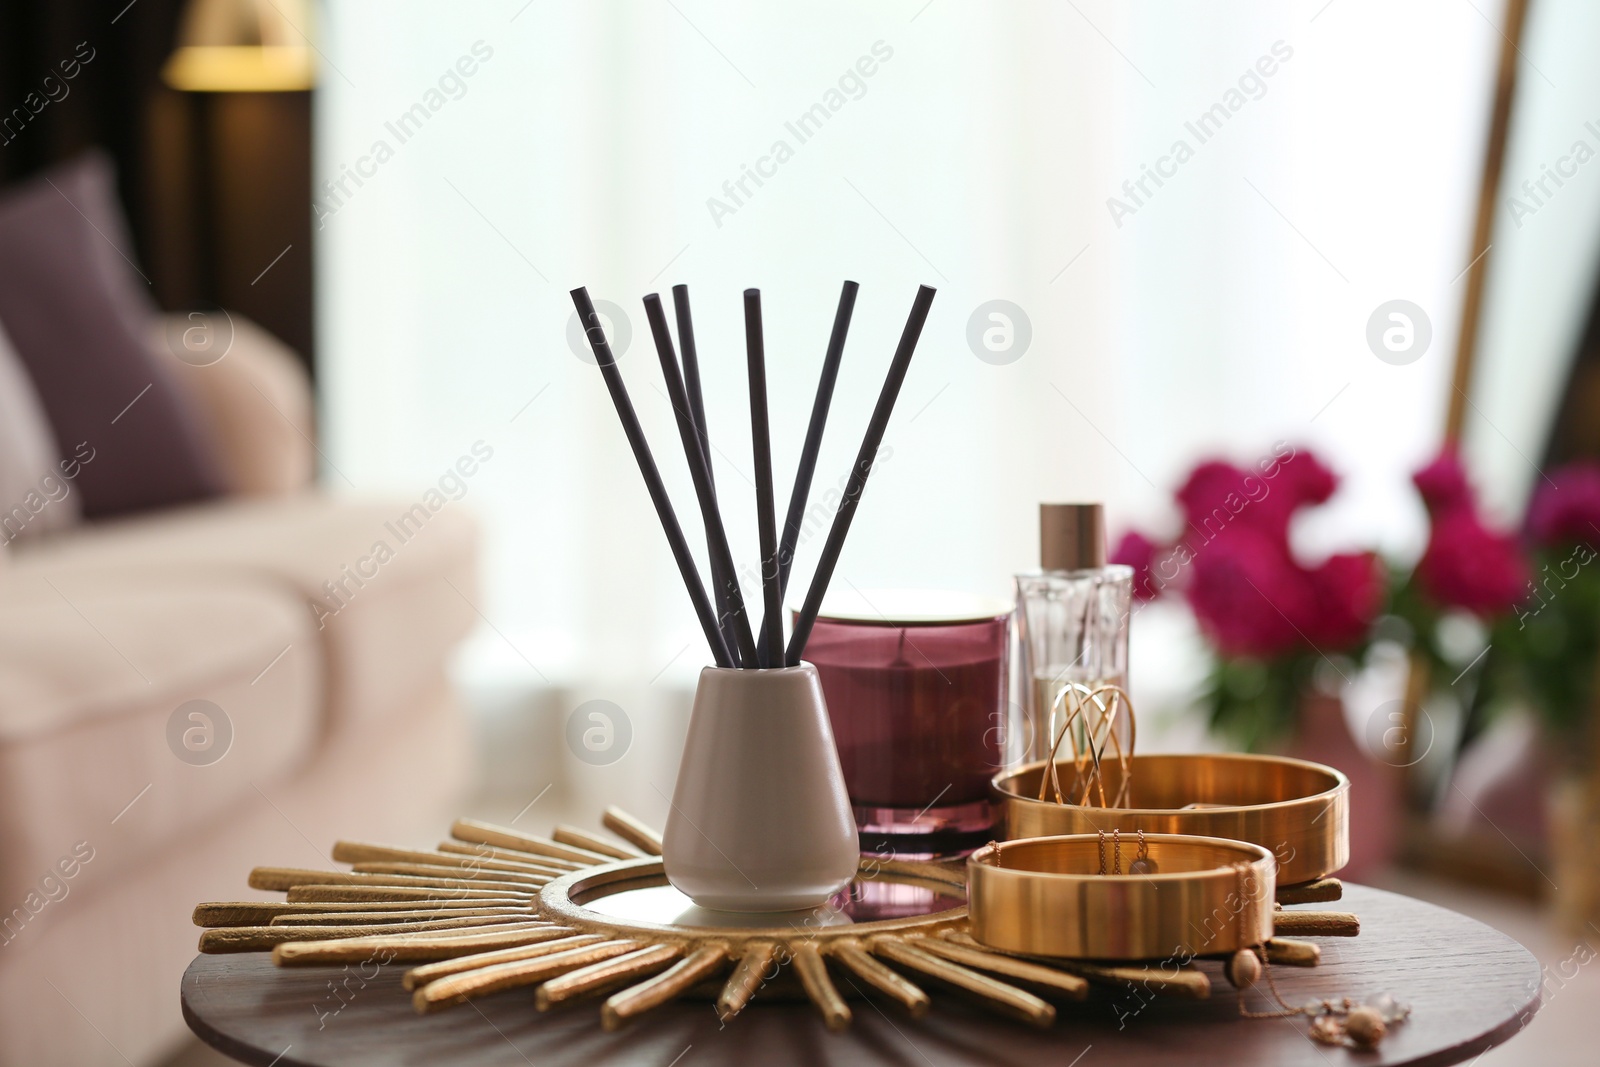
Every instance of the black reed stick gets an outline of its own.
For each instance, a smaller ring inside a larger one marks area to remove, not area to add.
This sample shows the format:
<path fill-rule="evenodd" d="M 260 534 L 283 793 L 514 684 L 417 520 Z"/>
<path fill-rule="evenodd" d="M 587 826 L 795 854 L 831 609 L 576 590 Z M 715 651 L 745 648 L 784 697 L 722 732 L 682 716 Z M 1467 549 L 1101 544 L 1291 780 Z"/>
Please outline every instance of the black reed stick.
<path fill-rule="evenodd" d="M 678 344 L 690 409 L 703 451 L 707 457 L 708 471 L 714 489 L 714 472 L 711 468 L 708 424 L 706 418 L 697 352 L 689 301 L 687 286 L 680 283 L 672 288 L 678 336 Z"/>
<path fill-rule="evenodd" d="M 749 621 L 735 575 L 735 570 L 724 526 L 710 480 L 708 459 L 703 452 L 686 396 L 663 307 L 658 294 L 649 294 L 643 301 L 662 368 L 669 399 L 673 408 L 705 526 L 714 580 L 722 586 L 729 604 L 728 617 L 734 631 L 739 666 L 754 667 L 757 663 L 757 652 Z"/>
<path fill-rule="evenodd" d="M 723 641 L 710 603 L 695 567 L 693 558 L 627 392 L 593 303 L 584 287 L 571 290 L 572 299 L 635 457 L 699 620 L 718 666 L 727 668 L 736 666 L 732 654 Z"/>
<path fill-rule="evenodd" d="M 753 451 L 757 492 L 758 526 L 764 605 L 759 651 L 761 667 L 782 666 L 778 661 L 783 650 L 781 593 L 777 557 L 777 539 L 765 368 L 763 324 L 759 289 L 744 290 L 744 309 Z"/>
<path fill-rule="evenodd" d="M 715 500 L 715 482 L 697 353 L 687 286 L 680 283 L 672 288 L 683 375 L 688 396 L 689 408 L 702 452 L 706 460 L 706 474 Z M 712 594 L 723 639 L 730 649 L 737 648 L 736 629 L 732 620 L 732 608 L 728 593 L 729 585 L 737 581 L 733 573 L 722 573 L 711 545 L 712 538 L 709 526 L 707 532 L 708 555 L 712 565 Z"/>
<path fill-rule="evenodd" d="M 850 471 L 844 496 L 839 504 L 810 587 L 787 648 L 785 661 L 789 666 L 798 665 L 839 557 L 855 510 L 858 504 L 936 291 L 924 284 L 919 289 L 868 426 L 854 466 Z"/>
<path fill-rule="evenodd" d="M 792 491 L 779 548 L 780 601 L 786 592 L 796 546 L 801 528 L 830 405 L 842 358 L 842 354 L 858 289 L 856 281 L 846 281 L 843 285 L 830 338 Z"/>

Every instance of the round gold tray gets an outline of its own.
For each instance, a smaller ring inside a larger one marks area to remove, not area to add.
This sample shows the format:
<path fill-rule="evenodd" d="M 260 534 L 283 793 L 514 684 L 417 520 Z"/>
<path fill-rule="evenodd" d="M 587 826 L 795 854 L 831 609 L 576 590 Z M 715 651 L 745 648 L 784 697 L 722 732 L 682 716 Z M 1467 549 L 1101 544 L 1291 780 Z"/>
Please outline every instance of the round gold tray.
<path fill-rule="evenodd" d="M 1006 839 L 1120 832 L 1224 838 L 1256 844 L 1270 851 L 1278 860 L 1277 883 L 1288 886 L 1332 875 L 1348 862 L 1349 781 L 1340 771 L 1311 762 L 1275 756 L 1231 754 L 1174 754 L 1133 756 L 1130 807 L 1121 809 L 1068 805 L 1038 799 L 1045 761 L 1038 761 L 998 774 L 990 787 L 999 810 L 999 827 Z M 1106 795 L 1115 795 L 1121 788 L 1121 767 L 1109 760 L 1100 768 Z M 1077 780 L 1071 762 L 1057 761 L 1057 774 L 1069 795 Z"/>
<path fill-rule="evenodd" d="M 751 915 L 704 911 L 666 883 L 660 834 L 622 811 L 607 809 L 602 823 L 613 837 L 560 825 L 548 838 L 469 819 L 458 820 L 436 848 L 408 848 L 353 841 L 336 841 L 331 857 L 349 870 L 256 867 L 248 877 L 252 889 L 287 893 L 287 899 L 205 902 L 193 912 L 204 953 L 269 951 L 280 966 L 331 966 L 366 985 L 388 965 L 399 965 L 417 1012 L 434 1013 L 504 989 L 526 989 L 530 1008 L 540 1011 L 583 998 L 604 996 L 600 1022 L 612 1030 L 678 997 L 707 992 L 725 1023 L 757 997 L 806 996 L 833 1029 L 848 1025 L 853 1012 L 845 997 L 869 992 L 921 1017 L 934 1006 L 929 989 L 956 988 L 986 1008 L 1033 1025 L 1048 1026 L 1057 1017 L 1056 1001 L 1084 1000 L 1092 983 L 1204 999 L 1211 989 L 1207 974 L 1191 965 L 1087 963 L 1068 959 L 1029 959 L 988 948 L 969 934 L 965 865 L 898 862 L 863 856 L 855 882 L 826 904 L 809 912 Z M 1316 966 L 1320 951 L 1294 936 L 1355 936 L 1360 921 L 1345 913 L 1283 909 L 1272 916 L 1267 959 L 1295 966 Z M 1304 901 L 1338 899 L 1340 887 L 1333 881 Z M 1137 839 L 1124 840 L 1124 863 L 1137 859 Z M 342 1002 L 330 995 L 318 1015 L 336 1015 Z"/>
<path fill-rule="evenodd" d="M 1267 942 L 1273 936 L 1274 860 L 1268 849 L 1239 841 L 1163 834 L 1121 835 L 1117 844 L 1098 834 L 1025 839 L 988 845 L 968 857 L 969 920 L 975 940 L 1005 952 L 1076 959 L 1125 960 L 1173 959 L 1184 963 L 1198 956 L 1226 953 Z M 1132 861 L 1142 843 L 1155 873 L 1099 873 L 1111 869 L 1113 847 L 1121 850 L 1119 869 Z"/>

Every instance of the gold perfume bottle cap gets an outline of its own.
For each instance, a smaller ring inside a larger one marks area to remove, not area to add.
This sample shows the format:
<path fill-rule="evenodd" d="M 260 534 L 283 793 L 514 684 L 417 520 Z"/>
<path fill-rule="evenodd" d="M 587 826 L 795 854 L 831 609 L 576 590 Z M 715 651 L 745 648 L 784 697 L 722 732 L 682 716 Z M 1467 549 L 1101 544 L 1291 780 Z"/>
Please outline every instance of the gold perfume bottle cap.
<path fill-rule="evenodd" d="M 1100 503 L 1045 503 L 1040 505 L 1041 568 L 1047 571 L 1070 571 L 1100 568 L 1106 564 L 1104 509 Z"/>

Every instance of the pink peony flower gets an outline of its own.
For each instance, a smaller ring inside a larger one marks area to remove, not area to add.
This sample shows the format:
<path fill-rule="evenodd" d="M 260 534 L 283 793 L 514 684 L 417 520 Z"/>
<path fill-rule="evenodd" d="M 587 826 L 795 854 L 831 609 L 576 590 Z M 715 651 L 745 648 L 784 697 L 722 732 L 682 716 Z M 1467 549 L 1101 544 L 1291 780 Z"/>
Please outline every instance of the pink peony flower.
<path fill-rule="evenodd" d="M 1372 554 L 1338 555 L 1311 569 L 1296 560 L 1289 544 L 1289 525 L 1297 510 L 1325 502 L 1338 486 L 1337 476 L 1309 451 L 1280 448 L 1273 456 L 1245 469 L 1217 459 L 1196 466 L 1176 495 L 1187 524 L 1182 537 L 1168 555 L 1143 535 L 1129 534 L 1119 544 L 1115 559 L 1137 567 L 1141 597 L 1159 592 L 1157 578 L 1178 581 L 1205 634 L 1225 657 L 1272 657 L 1311 645 L 1330 653 L 1359 642 L 1383 605 L 1384 574 Z M 1180 579 L 1168 578 L 1168 569 L 1179 571 Z"/>
<path fill-rule="evenodd" d="M 1535 490 L 1529 508 L 1527 522 L 1530 537 L 1539 545 L 1554 546 L 1579 542 L 1587 544 L 1600 543 L 1600 463 L 1589 460 L 1569 464 L 1551 473 L 1548 481 L 1541 479 Z"/>
<path fill-rule="evenodd" d="M 1175 495 L 1190 531 L 1204 537 L 1217 534 L 1231 526 L 1235 517 L 1249 509 L 1253 502 L 1250 490 L 1254 486 L 1247 486 L 1245 472 L 1227 462 L 1212 460 L 1197 465 Z M 1262 491 L 1255 488 L 1255 495 L 1260 496 Z"/>
<path fill-rule="evenodd" d="M 1456 506 L 1434 516 L 1428 544 L 1415 570 L 1419 583 L 1428 596 L 1441 605 L 1460 608 L 1481 615 L 1495 615 L 1509 610 L 1524 599 L 1529 572 L 1514 538 L 1485 527 L 1470 506 Z"/>
<path fill-rule="evenodd" d="M 1475 507 L 1472 490 L 1467 480 L 1464 467 L 1453 448 L 1448 447 L 1432 461 L 1414 474 L 1413 480 L 1430 514 L 1462 506 Z"/>
<path fill-rule="evenodd" d="M 1289 510 L 1325 503 L 1338 487 L 1338 477 L 1308 450 L 1297 449 L 1280 462 L 1277 481 L 1290 502 Z"/>
<path fill-rule="evenodd" d="M 1238 526 L 1229 535 L 1206 544 L 1191 560 L 1192 576 L 1185 594 L 1204 632 L 1226 657 L 1268 657 L 1287 652 L 1302 642 L 1298 623 L 1315 614 L 1317 597 L 1307 575 L 1270 535 L 1250 527 Z"/>
<path fill-rule="evenodd" d="M 1523 599 L 1529 572 L 1514 537 L 1489 529 L 1479 518 L 1476 499 L 1454 447 L 1449 446 L 1435 459 L 1415 474 L 1413 479 L 1430 513 L 1431 527 L 1428 543 L 1416 568 L 1416 578 L 1423 591 L 1438 604 L 1489 616 L 1508 611 Z"/>
<path fill-rule="evenodd" d="M 1151 567 L 1160 548 L 1154 541 L 1135 531 L 1130 531 L 1121 538 L 1111 556 L 1110 562 L 1130 566 L 1134 569 L 1133 592 L 1135 599 L 1144 601 L 1155 600 L 1161 591 L 1151 576 Z"/>
<path fill-rule="evenodd" d="M 1386 593 L 1386 576 L 1377 556 L 1371 553 L 1336 554 L 1309 573 L 1317 604 L 1316 612 L 1304 623 L 1305 636 L 1313 645 L 1324 650 L 1341 649 L 1359 642 L 1383 607 Z"/>
<path fill-rule="evenodd" d="M 1254 528 L 1287 545 L 1289 523 L 1298 509 L 1327 501 L 1337 486 L 1337 478 L 1317 457 L 1303 449 L 1291 449 L 1286 456 L 1276 455 L 1246 469 L 1221 461 L 1208 461 L 1197 466 L 1176 494 L 1187 524 L 1186 538 L 1195 550 L 1237 524 Z"/>

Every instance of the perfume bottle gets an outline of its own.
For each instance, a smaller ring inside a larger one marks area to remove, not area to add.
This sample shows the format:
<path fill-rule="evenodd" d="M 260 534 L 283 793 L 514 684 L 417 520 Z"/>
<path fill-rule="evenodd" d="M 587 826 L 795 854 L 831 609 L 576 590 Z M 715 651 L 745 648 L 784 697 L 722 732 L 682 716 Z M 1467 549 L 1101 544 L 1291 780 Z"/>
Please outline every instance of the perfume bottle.
<path fill-rule="evenodd" d="M 1106 564 L 1104 511 L 1101 504 L 1040 504 L 1041 571 L 1016 575 L 1017 670 L 1022 700 L 1019 754 L 1027 761 L 1047 759 L 1054 740 L 1051 729 L 1051 709 L 1065 687 L 1077 683 L 1092 689 L 1108 684 L 1126 688 L 1133 568 Z M 1125 726 L 1119 732 L 1126 741 Z"/>

